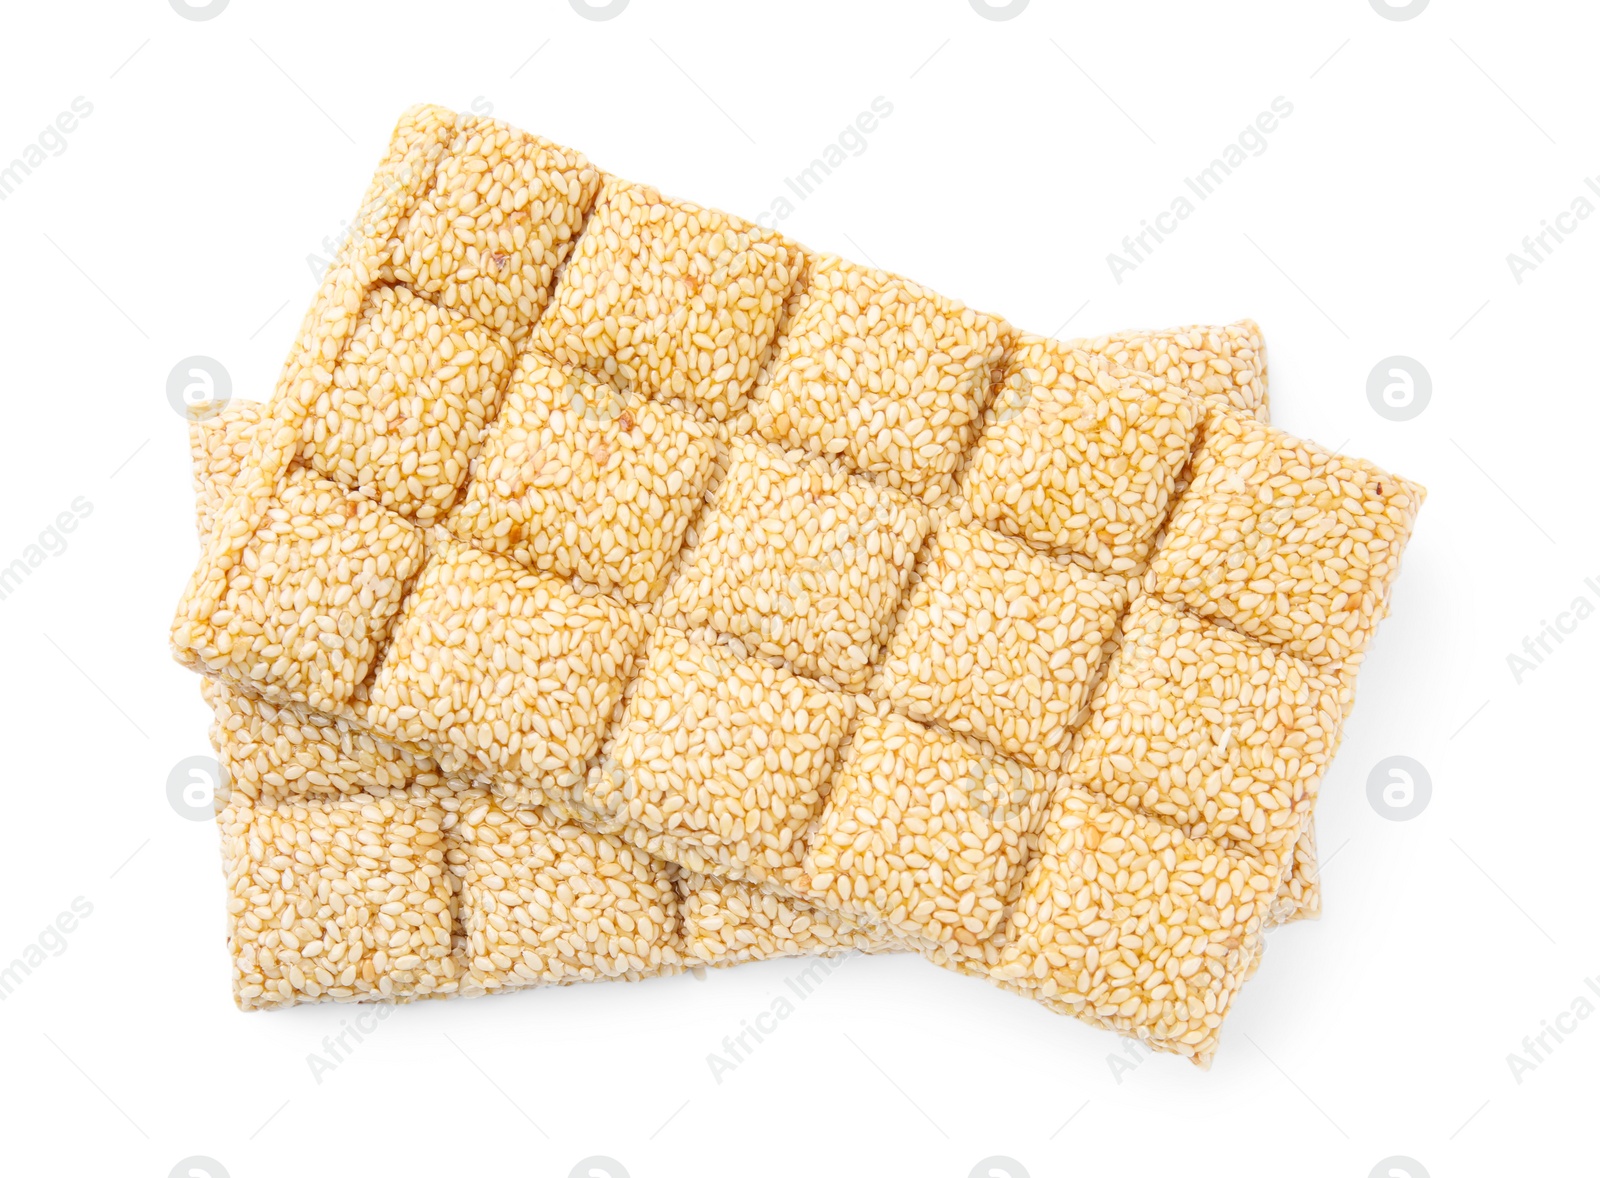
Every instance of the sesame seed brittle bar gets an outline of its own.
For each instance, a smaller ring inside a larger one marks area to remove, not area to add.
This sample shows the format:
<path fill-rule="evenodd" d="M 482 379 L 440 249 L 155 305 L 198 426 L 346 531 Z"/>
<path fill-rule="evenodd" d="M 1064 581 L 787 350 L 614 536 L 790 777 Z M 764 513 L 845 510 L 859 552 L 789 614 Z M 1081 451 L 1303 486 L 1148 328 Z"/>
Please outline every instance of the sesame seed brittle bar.
<path fill-rule="evenodd" d="M 788 953 L 899 946 L 1202 1063 L 1270 925 L 1316 909 L 1312 808 L 1424 492 L 1412 483 L 1282 434 L 1266 424 L 1266 354 L 1252 322 L 1060 342 L 1031 336 L 898 277 L 805 249 L 777 233 L 597 171 L 579 154 L 492 121 L 421 106 L 403 116 L 350 237 L 312 305 L 273 399 L 198 431 L 204 550 L 171 630 L 177 658 L 206 675 L 236 793 L 225 816 L 238 995 L 245 1004 L 474 992 Z"/>

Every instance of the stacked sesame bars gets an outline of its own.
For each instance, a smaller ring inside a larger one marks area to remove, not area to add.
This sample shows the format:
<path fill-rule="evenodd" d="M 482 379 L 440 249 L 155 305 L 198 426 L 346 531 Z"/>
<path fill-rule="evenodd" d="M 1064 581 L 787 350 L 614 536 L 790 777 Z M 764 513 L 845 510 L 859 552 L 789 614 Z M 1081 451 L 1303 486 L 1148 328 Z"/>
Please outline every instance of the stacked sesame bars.
<path fill-rule="evenodd" d="M 177 658 L 203 673 L 230 791 L 221 815 L 236 999 L 248 1009 L 319 1000 L 404 999 L 676 970 L 788 954 L 903 948 L 1202 1063 L 1213 1053 L 1224 1013 L 1259 958 L 1265 928 L 1316 908 L 1312 807 L 1423 493 L 1416 485 L 1270 429 L 1260 333 L 1251 322 L 1062 342 L 1033 337 L 899 277 L 808 251 L 776 233 L 596 171 L 580 154 L 492 121 L 423 106 L 407 112 L 266 406 L 235 404 L 194 428 L 203 551 L 171 631 Z"/>

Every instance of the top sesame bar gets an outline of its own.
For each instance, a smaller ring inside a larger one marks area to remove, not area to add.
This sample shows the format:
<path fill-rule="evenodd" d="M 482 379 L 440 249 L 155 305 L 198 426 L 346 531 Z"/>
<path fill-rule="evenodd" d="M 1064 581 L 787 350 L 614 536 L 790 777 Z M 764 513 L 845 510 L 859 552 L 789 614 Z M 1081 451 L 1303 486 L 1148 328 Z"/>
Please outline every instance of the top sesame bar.
<path fill-rule="evenodd" d="M 324 282 L 215 521 L 171 631 L 177 657 L 242 696 L 320 716 L 418 757 L 514 814 L 544 807 L 572 839 L 607 837 L 707 884 L 798 904 L 1157 1047 L 1207 1061 L 1233 996 L 1258 961 L 1265 925 L 1313 905 L 1310 813 L 1423 493 L 1416 485 L 1267 426 L 1265 354 L 1253 323 L 1061 342 L 1031 336 L 899 277 L 808 251 L 777 233 L 598 172 L 579 154 L 494 122 L 421 106 L 403 116 L 348 242 Z M 416 885 L 417 928 L 456 922 L 463 935 L 532 917 L 512 899 Z M 359 814 L 380 829 L 419 830 L 412 810 L 366 802 Z M 417 952 L 385 959 L 390 996 L 429 960 Z M 355 818 L 301 809 L 284 821 L 330 831 Z M 500 951 L 479 953 L 476 968 L 533 981 Z"/>

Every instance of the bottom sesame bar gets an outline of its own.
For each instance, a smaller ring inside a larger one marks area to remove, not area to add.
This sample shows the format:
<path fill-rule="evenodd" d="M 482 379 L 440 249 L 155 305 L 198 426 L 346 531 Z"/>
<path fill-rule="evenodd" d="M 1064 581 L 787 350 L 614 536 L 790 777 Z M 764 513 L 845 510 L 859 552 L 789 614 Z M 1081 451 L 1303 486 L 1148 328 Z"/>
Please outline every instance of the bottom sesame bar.
<path fill-rule="evenodd" d="M 228 890 L 228 938 L 237 1003 L 248 1010 L 312 1001 L 393 1000 L 499 992 L 523 986 L 676 973 L 687 966 L 898 947 L 799 900 L 761 892 L 752 885 L 694 877 L 574 818 L 570 806 L 510 807 L 480 779 L 447 774 L 434 758 L 301 704 L 268 702 L 225 682 L 204 678 L 201 692 L 213 711 L 212 740 L 228 791 L 217 817 Z M 237 401 L 191 429 L 199 531 L 207 535 L 249 450 L 260 406 Z"/>
<path fill-rule="evenodd" d="M 752 884 L 699 877 L 637 849 L 628 840 L 579 823 L 565 806 L 510 807 L 486 788 L 438 773 L 407 753 L 298 706 L 269 704 L 227 685 L 206 680 L 203 691 L 214 712 L 212 737 L 227 790 L 217 817 L 228 896 L 228 941 L 237 1003 L 248 1010 L 315 1001 L 394 1000 L 491 993 L 527 986 L 614 978 L 634 980 L 693 967 L 793 956 L 896 950 L 900 946 L 799 900 L 762 891 Z"/>

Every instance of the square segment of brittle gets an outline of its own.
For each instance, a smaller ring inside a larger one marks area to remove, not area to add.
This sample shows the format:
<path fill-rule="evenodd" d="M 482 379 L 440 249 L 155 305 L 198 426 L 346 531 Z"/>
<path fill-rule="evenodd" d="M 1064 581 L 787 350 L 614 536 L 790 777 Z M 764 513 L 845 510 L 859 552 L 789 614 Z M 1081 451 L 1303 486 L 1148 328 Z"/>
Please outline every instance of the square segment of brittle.
<path fill-rule="evenodd" d="M 454 906 L 453 882 L 446 867 L 442 809 L 422 792 L 386 791 L 337 797 L 232 799 L 219 817 L 229 897 L 229 937 L 235 969 L 236 1001 L 248 1009 L 327 999 L 414 997 L 448 988 L 458 971 L 451 956 Z"/>
<path fill-rule="evenodd" d="M 332 371 L 332 380 L 302 418 L 300 456 L 320 473 L 426 526 L 445 512 L 460 488 L 512 369 L 513 349 L 503 336 L 453 311 L 438 306 L 402 287 L 377 285 L 368 292 L 357 323 Z"/>
<path fill-rule="evenodd" d="M 1268 422 L 1266 351 L 1259 326 L 1249 319 L 1223 326 L 1195 325 L 1156 331 L 1133 331 L 1074 342 L 1077 347 L 1100 356 L 1123 368 L 1152 373 L 1182 387 L 1212 407 Z"/>
<path fill-rule="evenodd" d="M 854 469 L 925 501 L 937 501 L 952 489 L 952 476 L 975 433 L 987 395 L 990 368 L 1002 359 L 1004 324 L 896 276 L 827 256 L 811 267 L 772 360 L 753 397 L 757 432 L 778 444 L 842 459 Z"/>
<path fill-rule="evenodd" d="M 1044 555 L 1013 539 L 949 519 L 936 532 L 929 557 L 911 591 L 875 684 L 876 694 L 913 719 L 938 721 L 955 731 L 970 733 L 1043 770 L 1061 768 L 1072 727 L 1126 600 L 1124 582 Z"/>
<path fill-rule="evenodd" d="M 892 950 L 898 947 L 885 933 L 870 932 L 825 909 L 764 890 L 751 883 L 685 871 L 678 876 L 686 962 L 720 965 L 775 957 L 840 954 L 848 951 L 871 952 Z M 802 971 L 798 982 L 806 991 L 829 970 L 825 963 Z"/>
<path fill-rule="evenodd" d="M 483 553 L 433 534 L 439 541 L 418 579 L 391 643 L 369 689 L 365 720 L 379 733 L 433 751 L 459 754 L 478 770 L 514 780 L 546 781 L 580 776 L 584 761 L 596 752 L 628 675 L 644 627 L 637 610 L 603 594 L 582 595 L 565 580 L 531 572 L 505 557 Z"/>
<path fill-rule="evenodd" d="M 555 365 L 531 350 L 524 353 L 464 495 L 446 522 L 456 535 L 486 550 L 507 555 L 529 568 L 559 576 L 574 576 L 635 603 L 653 599 L 715 467 L 715 438 L 710 428 L 672 407 L 620 392 L 583 370 Z"/>
<path fill-rule="evenodd" d="M 258 403 L 234 399 L 224 403 L 213 415 L 190 420 L 189 431 L 193 480 L 196 496 L 197 528 L 202 545 L 208 540 L 213 526 L 229 501 L 233 483 L 243 465 L 249 458 L 257 427 L 262 418 L 265 407 Z"/>
<path fill-rule="evenodd" d="M 686 630 L 708 625 L 739 638 L 754 652 L 784 659 L 801 674 L 827 676 L 845 690 L 864 690 L 879 647 L 888 636 L 897 606 L 930 523 L 927 509 L 903 494 L 842 471 L 823 459 L 792 459 L 759 442 L 744 439 L 732 444 L 729 469 L 698 525 L 698 545 L 687 553 L 661 601 L 662 618 Z"/>
<path fill-rule="evenodd" d="M 1342 717 L 1336 681 L 1302 660 L 1147 595 L 1135 602 L 1124 621 L 1121 646 L 1113 656 L 1074 744 L 1067 772 L 1073 781 L 1122 804 L 1173 820 L 1191 836 L 1217 839 L 1287 869 L 1307 820 L 1320 777 L 1336 745 Z"/>
<path fill-rule="evenodd" d="M 585 367 L 622 388 L 650 397 L 679 400 L 719 422 L 728 418 L 743 404 L 766 358 L 801 259 L 800 251 L 780 236 L 726 214 L 665 198 L 654 189 L 609 178 L 535 333 L 536 346 L 560 362 Z"/>
<path fill-rule="evenodd" d="M 218 527 L 252 529 L 229 568 L 223 569 L 210 558 L 201 562 L 186 598 L 193 612 L 179 614 L 171 638 L 180 659 L 274 699 L 303 702 L 323 711 L 338 712 L 362 683 L 402 603 L 408 582 L 424 560 L 423 532 L 401 516 L 302 469 L 292 474 L 258 520 L 241 520 L 225 510 Z M 233 545 L 233 534 L 219 537 Z"/>
<path fill-rule="evenodd" d="M 389 248 L 391 277 L 517 342 L 522 341 L 547 305 L 555 273 L 581 230 L 599 186 L 599 175 L 581 154 L 492 120 L 461 116 L 451 146 L 436 163 L 431 185 L 400 223 Z"/>
<path fill-rule="evenodd" d="M 740 657 L 728 648 L 664 626 L 655 633 L 626 707 L 586 788 L 584 802 L 610 819 L 639 824 L 697 849 L 723 873 L 759 881 L 772 877 L 786 881 L 798 876 L 803 834 L 822 806 L 840 742 L 855 711 L 855 698 L 766 662 Z"/>
<path fill-rule="evenodd" d="M 462 980 L 462 990 L 473 993 L 532 985 L 651 975 L 677 963 L 678 903 L 670 866 L 650 859 L 616 837 L 587 831 L 546 808 L 509 810 L 499 801 L 488 797 L 463 801 L 461 817 L 451 832 L 450 856 L 462 878 L 459 911 L 468 969 Z"/>
<path fill-rule="evenodd" d="M 1209 1058 L 1227 1007 L 1259 957 L 1263 917 L 1278 882 L 1259 860 L 1219 849 L 1211 840 L 1189 838 L 1172 824 L 1134 812 L 1090 791 L 1064 785 L 1056 791 L 1039 838 L 1039 850 L 1009 919 L 995 979 L 1075 1015 L 1193 1057 Z"/>
<path fill-rule="evenodd" d="M 1153 372 L 1121 367 L 1101 355 L 1055 341 L 1025 336 L 1010 353 L 1002 384 L 985 416 L 985 429 L 970 457 L 961 489 L 975 520 L 1036 545 L 1054 555 L 1081 554 L 1102 572 L 1125 572 L 1139 565 L 1167 514 L 1169 497 L 1188 458 L 1200 421 L 1199 401 L 1181 385 Z"/>
<path fill-rule="evenodd" d="M 1336 663 L 1360 652 L 1387 608 L 1387 595 L 1424 493 L 1421 488 L 1359 459 L 1336 456 L 1251 420 L 1214 412 L 1193 463 L 1191 483 L 1178 502 L 1159 549 L 1153 554 L 1147 580 L 1162 597 L 1320 665 Z"/>
<path fill-rule="evenodd" d="M 211 737 L 219 758 L 228 768 L 230 793 L 249 799 L 362 793 L 401 789 L 416 781 L 436 783 L 438 766 L 430 759 L 375 736 L 350 720 L 328 716 L 300 704 L 267 702 L 222 680 L 203 679 L 201 691 L 216 715 Z"/>
<path fill-rule="evenodd" d="M 1033 830 L 1048 797 L 1048 777 L 980 742 L 890 714 L 861 717 L 803 861 L 810 885 L 804 889 L 820 903 L 932 941 L 976 945 L 997 930 L 1033 847 Z"/>

